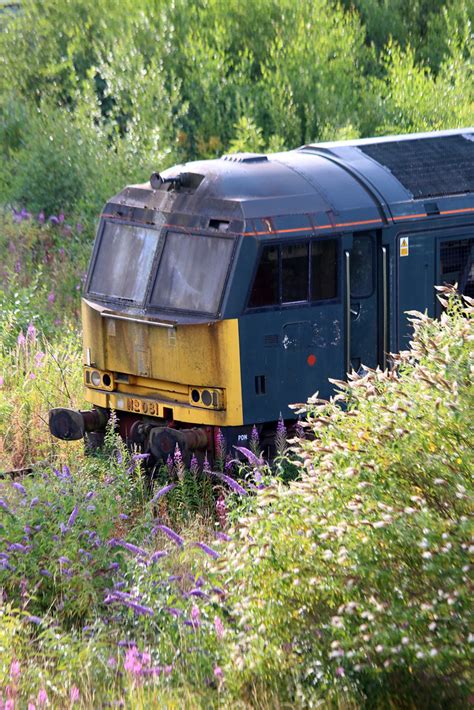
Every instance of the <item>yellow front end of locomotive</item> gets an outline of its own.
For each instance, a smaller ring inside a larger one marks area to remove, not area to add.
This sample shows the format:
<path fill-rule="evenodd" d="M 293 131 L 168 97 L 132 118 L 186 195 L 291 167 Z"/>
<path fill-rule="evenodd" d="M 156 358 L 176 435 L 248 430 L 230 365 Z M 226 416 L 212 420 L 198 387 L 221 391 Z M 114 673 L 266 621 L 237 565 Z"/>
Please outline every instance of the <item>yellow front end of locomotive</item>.
<path fill-rule="evenodd" d="M 83 298 L 82 306 L 85 397 L 88 402 L 99 407 L 178 422 L 214 426 L 240 426 L 243 422 L 243 418 L 238 319 L 192 324 L 179 324 L 117 313 Z"/>

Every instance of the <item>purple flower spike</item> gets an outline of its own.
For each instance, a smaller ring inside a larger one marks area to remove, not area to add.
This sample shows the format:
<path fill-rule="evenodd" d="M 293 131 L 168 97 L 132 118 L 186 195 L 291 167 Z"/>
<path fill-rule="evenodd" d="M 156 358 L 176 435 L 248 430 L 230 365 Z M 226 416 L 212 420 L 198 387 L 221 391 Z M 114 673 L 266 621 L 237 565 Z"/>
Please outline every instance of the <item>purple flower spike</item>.
<path fill-rule="evenodd" d="M 220 472 L 210 472 L 215 476 L 226 483 L 232 490 L 240 495 L 245 496 L 247 495 L 247 491 L 238 483 L 232 478 Z"/>
<path fill-rule="evenodd" d="M 169 607 L 165 609 L 166 611 L 176 618 L 182 616 L 183 612 L 183 611 L 177 608 Z"/>
<path fill-rule="evenodd" d="M 53 576 L 48 570 L 44 569 L 42 569 L 41 571 L 40 569 L 40 574 L 43 576 L 47 577 L 51 577 Z"/>
<path fill-rule="evenodd" d="M 125 549 L 133 554 L 144 557 L 148 555 L 147 554 L 146 551 L 142 548 L 131 543 L 130 543 L 123 541 L 117 541 L 118 545 L 119 545 Z"/>
<path fill-rule="evenodd" d="M 245 456 L 250 464 L 254 466 L 262 466 L 264 463 L 263 459 L 257 456 L 249 449 L 245 447 L 240 447 L 234 446 L 234 448 Z"/>
<path fill-rule="evenodd" d="M 38 497 L 34 497 L 30 502 L 30 509 L 34 508 L 39 502 L 39 498 Z"/>
<path fill-rule="evenodd" d="M 198 461 L 194 453 L 193 453 L 190 464 L 190 469 L 189 469 L 192 474 L 195 475 L 198 473 L 199 469 Z"/>
<path fill-rule="evenodd" d="M 40 617 L 31 615 L 33 616 L 30 616 L 26 617 L 25 621 L 29 623 L 32 623 L 36 625 L 40 625 L 41 624 L 43 620 Z"/>
<path fill-rule="evenodd" d="M 176 487 L 176 484 L 170 484 L 162 488 L 156 493 L 151 502 L 151 503 L 155 503 L 157 501 L 162 497 L 172 490 Z"/>
<path fill-rule="evenodd" d="M 4 499 L 0 498 L 0 508 L 1 508 L 6 511 L 6 512 L 11 514 L 11 512 L 9 509 L 7 504 Z"/>
<path fill-rule="evenodd" d="M 145 606 L 135 602 L 129 601 L 121 600 L 123 604 L 124 604 L 130 608 L 138 615 L 146 615 L 153 616 L 154 612 L 152 608 Z"/>
<path fill-rule="evenodd" d="M 168 526 L 161 524 L 163 525 L 158 525 L 157 528 L 158 529 L 165 533 L 170 539 L 174 541 L 177 545 L 182 546 L 184 545 L 184 539 L 175 532 L 170 528 Z"/>
<path fill-rule="evenodd" d="M 206 544 L 202 542 L 199 542 L 195 543 L 197 547 L 200 547 L 203 551 L 214 559 L 216 559 L 220 557 L 219 553 Z"/>
<path fill-rule="evenodd" d="M 154 553 L 153 553 L 150 558 L 150 562 L 152 562 L 152 563 L 157 561 L 168 554 L 166 551 L 158 551 Z"/>
<path fill-rule="evenodd" d="M 207 453 L 206 453 L 203 465 L 203 473 L 206 474 L 210 475 L 212 473 L 210 465 L 207 457 Z"/>
<path fill-rule="evenodd" d="M 205 592 L 198 588 L 194 588 L 196 589 L 192 589 L 189 593 L 189 596 L 192 596 L 200 598 L 207 599 L 209 598 L 209 595 L 205 593 Z"/>
<path fill-rule="evenodd" d="M 69 517 L 68 521 L 67 526 L 70 529 L 74 523 L 77 517 L 79 510 L 78 506 L 76 505 L 73 510 Z"/>
<path fill-rule="evenodd" d="M 67 479 L 71 479 L 72 477 L 69 468 L 65 463 L 62 468 L 62 472 L 63 478 Z"/>
<path fill-rule="evenodd" d="M 8 547 L 9 551 L 24 553 L 28 552 L 30 548 L 30 546 L 26 546 L 21 544 L 22 543 L 13 543 Z"/>
<path fill-rule="evenodd" d="M 12 486 L 24 496 L 28 495 L 27 494 L 26 490 L 23 485 L 17 482 L 13 482 L 12 485 Z"/>

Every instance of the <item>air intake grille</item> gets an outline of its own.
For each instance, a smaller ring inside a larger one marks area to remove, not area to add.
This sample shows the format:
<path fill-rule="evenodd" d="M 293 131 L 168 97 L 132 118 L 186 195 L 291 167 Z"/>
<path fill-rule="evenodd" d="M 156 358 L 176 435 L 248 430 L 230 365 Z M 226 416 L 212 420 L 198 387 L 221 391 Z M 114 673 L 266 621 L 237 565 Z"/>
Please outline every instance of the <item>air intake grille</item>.
<path fill-rule="evenodd" d="M 361 151 L 389 169 L 402 185 L 412 193 L 415 198 L 422 198 L 474 192 L 474 133 L 469 134 L 430 138 L 411 139 L 360 146 Z"/>

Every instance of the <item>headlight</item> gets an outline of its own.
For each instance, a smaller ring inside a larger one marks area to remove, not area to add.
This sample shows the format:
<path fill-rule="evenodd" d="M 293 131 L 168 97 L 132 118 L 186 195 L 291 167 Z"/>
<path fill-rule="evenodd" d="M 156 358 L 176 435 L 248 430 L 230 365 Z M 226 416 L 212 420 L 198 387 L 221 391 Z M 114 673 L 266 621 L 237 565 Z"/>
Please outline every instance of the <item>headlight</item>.
<path fill-rule="evenodd" d="M 101 376 L 99 372 L 95 370 L 93 371 L 92 371 L 90 376 L 91 378 L 91 382 L 95 387 L 99 387 L 101 384 Z"/>
<path fill-rule="evenodd" d="M 210 388 L 201 388 L 195 387 L 189 389 L 189 401 L 195 406 L 206 408 L 221 410 L 225 408 L 224 393 L 224 389 Z"/>

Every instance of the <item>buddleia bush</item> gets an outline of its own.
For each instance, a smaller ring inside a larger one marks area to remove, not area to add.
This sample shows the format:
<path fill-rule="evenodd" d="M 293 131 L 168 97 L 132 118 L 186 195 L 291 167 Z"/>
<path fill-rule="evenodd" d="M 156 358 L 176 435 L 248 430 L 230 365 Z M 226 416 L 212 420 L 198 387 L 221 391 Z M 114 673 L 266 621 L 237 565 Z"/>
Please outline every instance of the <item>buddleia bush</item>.
<path fill-rule="evenodd" d="M 313 399 L 307 416 L 311 435 L 297 445 L 302 471 L 300 479 L 285 487 L 277 483 L 258 494 L 249 514 L 239 519 L 223 565 L 230 592 L 230 614 L 238 621 L 238 629 L 227 649 L 227 683 L 240 696 L 276 690 L 281 700 L 309 706 L 321 700 L 375 707 L 464 707 L 468 690 L 469 656 L 469 522 L 471 498 L 474 388 L 472 384 L 473 300 L 445 294 L 442 301 L 447 308 L 438 322 L 418 313 L 411 314 L 414 332 L 410 350 L 394 357 L 391 371 L 368 371 L 363 377 L 353 373 L 348 383 L 336 382 L 339 392 L 329 404 Z"/>

